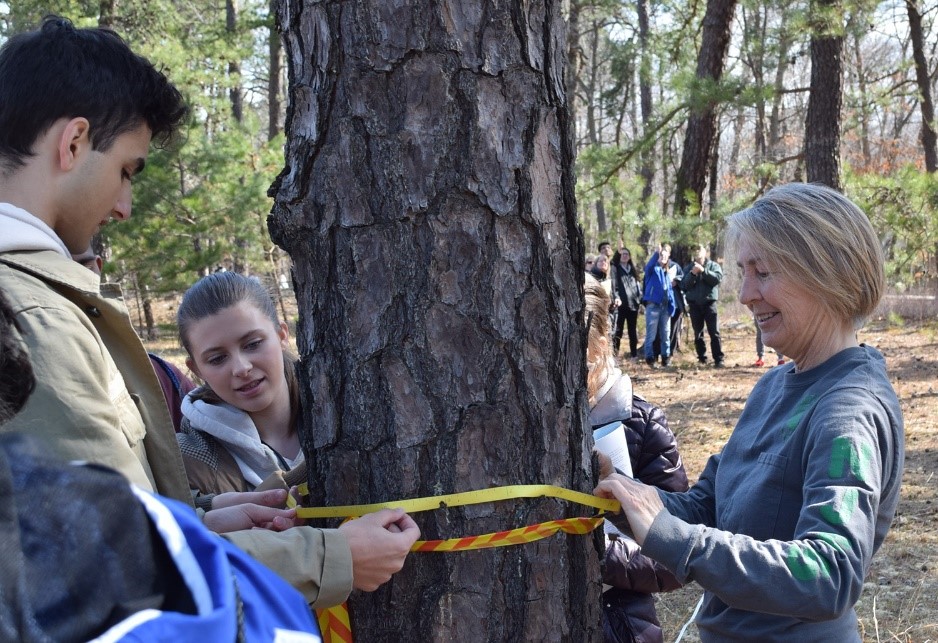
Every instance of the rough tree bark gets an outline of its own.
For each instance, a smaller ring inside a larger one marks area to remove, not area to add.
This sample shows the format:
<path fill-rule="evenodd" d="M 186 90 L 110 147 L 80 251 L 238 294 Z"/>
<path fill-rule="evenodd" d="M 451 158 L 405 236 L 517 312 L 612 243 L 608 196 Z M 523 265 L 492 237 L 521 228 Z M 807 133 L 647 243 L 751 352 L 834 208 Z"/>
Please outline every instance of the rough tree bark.
<path fill-rule="evenodd" d="M 841 117 L 843 97 L 843 42 L 842 27 L 838 22 L 838 0 L 818 0 L 813 7 L 813 31 L 811 41 L 811 83 L 805 129 L 805 165 L 807 181 L 821 183 L 841 191 L 840 168 Z"/>
<path fill-rule="evenodd" d="M 297 335 L 305 414 L 301 434 L 316 502 L 330 504 L 378 502 L 514 484 L 549 483 L 585 491 L 591 489 L 584 383 L 582 288 L 583 244 L 575 213 L 572 140 L 564 84 L 565 39 L 558 0 L 501 2 L 364 0 L 355 2 L 289 0 L 278 7 L 289 71 L 286 167 L 270 190 L 276 201 L 269 222 L 272 238 L 292 255 L 300 316 Z M 529 545 L 465 553 L 411 555 L 403 571 L 377 593 L 353 596 L 352 615 L 357 640 L 587 641 L 599 637 L 599 548 L 595 537 L 558 536 Z M 458 537 L 495 531 L 583 512 L 558 501 L 545 499 L 416 514 L 425 538 Z"/>
<path fill-rule="evenodd" d="M 710 95 L 698 101 L 702 104 L 692 108 L 689 117 L 681 161 L 675 180 L 676 184 L 674 209 L 676 217 L 683 217 L 693 205 L 693 214 L 699 213 L 706 184 L 713 138 L 716 131 L 716 115 L 717 99 Z M 736 0 L 708 0 L 703 22 L 702 37 L 697 63 L 696 77 L 706 91 L 713 91 L 712 87 L 721 80 L 730 38 L 730 29 L 736 5 Z"/>

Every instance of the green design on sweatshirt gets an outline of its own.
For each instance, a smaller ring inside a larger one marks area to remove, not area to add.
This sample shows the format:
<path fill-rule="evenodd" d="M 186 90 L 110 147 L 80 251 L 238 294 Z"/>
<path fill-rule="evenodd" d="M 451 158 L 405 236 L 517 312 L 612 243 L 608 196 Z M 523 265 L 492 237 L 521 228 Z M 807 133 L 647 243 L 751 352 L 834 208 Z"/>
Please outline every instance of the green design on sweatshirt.
<path fill-rule="evenodd" d="M 816 535 L 818 539 L 824 541 L 845 554 L 852 550 L 850 542 L 847 538 L 839 534 L 825 532 L 821 532 Z"/>
<path fill-rule="evenodd" d="M 813 581 L 822 576 L 826 578 L 830 576 L 830 564 L 813 549 L 807 546 L 795 544 L 788 549 L 786 564 L 793 576 L 800 581 Z"/>
<path fill-rule="evenodd" d="M 848 437 L 842 436 L 834 439 L 832 449 L 830 464 L 828 473 L 831 478 L 843 478 L 850 472 L 861 482 L 866 483 L 870 463 L 873 457 L 873 450 L 871 446 L 865 443 L 858 446 Z"/>
<path fill-rule="evenodd" d="M 795 430 L 805 414 L 818 398 L 818 395 L 808 394 L 799 400 L 792 413 L 786 421 L 784 425 L 785 433 L 785 437 L 789 437 Z"/>
<path fill-rule="evenodd" d="M 859 491 L 855 488 L 847 488 L 843 493 L 839 503 L 839 508 L 834 507 L 836 500 L 830 505 L 825 505 L 820 508 L 822 518 L 829 524 L 836 526 L 842 526 L 849 520 L 854 511 L 859 505 Z"/>

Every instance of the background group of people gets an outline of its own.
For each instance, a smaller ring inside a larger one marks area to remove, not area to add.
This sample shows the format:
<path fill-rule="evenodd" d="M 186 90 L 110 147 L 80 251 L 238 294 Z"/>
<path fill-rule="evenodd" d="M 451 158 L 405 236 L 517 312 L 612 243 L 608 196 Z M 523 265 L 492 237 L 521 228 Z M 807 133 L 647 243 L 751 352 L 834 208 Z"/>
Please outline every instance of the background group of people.
<path fill-rule="evenodd" d="M 586 271 L 600 282 L 610 296 L 612 347 L 615 357 L 620 355 L 623 336 L 627 333 L 629 357 L 634 360 L 642 358 L 653 368 L 659 362 L 668 367 L 675 352 L 680 351 L 685 316 L 690 315 L 694 348 L 699 364 L 707 364 L 707 338 L 709 338 L 710 357 L 717 369 L 726 365 L 718 313 L 719 287 L 723 279 L 723 270 L 719 263 L 711 259 L 709 250 L 705 245 L 696 246 L 694 257 L 683 267 L 672 259 L 670 245 L 664 244 L 654 252 L 642 272 L 635 267 L 629 247 L 621 245 L 614 252 L 610 243 L 600 242 L 597 255 L 586 255 Z M 756 360 L 752 367 L 765 367 L 765 349 L 760 328 L 756 323 Z M 646 313 L 645 341 L 639 345 L 638 318 L 641 313 Z M 783 365 L 786 357 L 776 349 L 776 357 L 770 365 Z M 651 317 L 647 316 L 649 301 L 651 305 Z M 662 339 L 667 348 L 662 352 Z M 651 343 L 650 352 L 647 344 L 650 337 Z"/>
<path fill-rule="evenodd" d="M 177 434 L 154 364 L 140 343 L 118 289 L 76 261 L 103 224 L 131 216 L 131 179 L 143 169 L 151 142 L 171 137 L 187 113 L 182 97 L 168 79 L 108 29 L 77 29 L 65 19 L 49 17 L 37 31 L 11 37 L 0 49 L 0 427 L 0 528 L 6 573 L 0 575 L 0 640 L 116 640 L 129 635 L 141 640 L 319 640 L 308 606 L 325 607 L 342 603 L 353 589 L 373 590 L 401 569 L 420 528 L 401 510 L 381 510 L 328 530 L 301 525 L 287 503 L 290 474 L 302 470 L 304 459 L 297 433 L 300 400 L 285 328 L 268 294 L 254 279 L 233 273 L 214 273 L 189 288 L 176 316 L 189 368 L 203 383 L 185 395 Z M 843 195 L 822 186 L 795 184 L 774 188 L 727 222 L 743 276 L 738 299 L 753 312 L 765 343 L 793 360 L 759 379 L 727 444 L 690 488 L 664 413 L 635 392 L 611 350 L 609 315 L 616 293 L 619 308 L 635 306 L 638 276 L 626 247 L 614 267 L 626 277 L 607 287 L 586 277 L 589 423 L 597 429 L 621 423 L 628 445 L 631 477 L 605 466 L 594 493 L 622 503 L 605 554 L 604 632 L 608 641 L 661 641 L 651 593 L 694 580 L 706 590 L 697 625 L 703 640 L 859 640 L 854 606 L 896 510 L 904 458 L 903 420 L 880 353 L 857 342 L 857 331 L 876 306 L 884 289 L 882 250 L 865 214 Z M 661 363 L 669 364 L 677 273 L 665 244 L 645 264 L 640 305 L 646 313 L 645 360 L 655 364 L 654 340 L 659 338 Z M 722 364 L 715 304 L 722 272 L 702 248 L 678 278 L 691 315 L 698 359 L 706 361 L 705 327 L 714 365 Z"/>
<path fill-rule="evenodd" d="M 612 347 L 615 355 L 619 355 L 623 334 L 627 331 L 629 355 L 632 359 L 639 359 L 638 315 L 645 313 L 645 334 L 641 356 L 649 366 L 668 366 L 675 352 L 679 351 L 685 315 L 690 314 L 694 337 L 694 347 L 699 363 L 708 363 L 705 331 L 709 337 L 711 358 L 715 367 L 722 368 L 725 364 L 717 308 L 723 274 L 721 266 L 709 258 L 709 249 L 703 245 L 696 247 L 694 258 L 683 267 L 671 258 L 671 246 L 667 244 L 657 246 L 640 274 L 634 263 L 630 249 L 622 245 L 615 252 L 607 241 L 598 245 L 599 254 L 586 256 L 586 270 L 603 285 L 610 297 L 610 314 L 613 319 Z"/>

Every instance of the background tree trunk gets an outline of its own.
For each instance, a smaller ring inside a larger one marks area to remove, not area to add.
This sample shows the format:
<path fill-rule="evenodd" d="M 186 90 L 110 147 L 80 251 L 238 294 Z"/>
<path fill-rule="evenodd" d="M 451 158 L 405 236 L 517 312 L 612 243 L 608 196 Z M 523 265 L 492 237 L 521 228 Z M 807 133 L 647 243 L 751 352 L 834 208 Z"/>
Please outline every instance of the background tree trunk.
<path fill-rule="evenodd" d="M 872 154 L 870 144 L 869 104 L 870 100 L 866 84 L 866 72 L 863 57 L 860 32 L 855 29 L 852 34 L 853 40 L 854 65 L 856 69 L 856 83 L 859 105 L 857 116 L 857 120 L 863 163 L 862 171 L 867 171 L 872 161 Z"/>
<path fill-rule="evenodd" d="M 938 154 L 936 147 L 935 118 L 930 83 L 930 77 L 924 49 L 924 39 L 922 29 L 922 19 L 914 0 L 906 0 L 911 40 L 922 116 L 921 142 L 923 146 L 926 170 L 931 173 L 935 172 L 938 167 Z"/>
<path fill-rule="evenodd" d="M 702 107 L 692 109 L 688 121 L 681 163 L 676 176 L 675 215 L 683 218 L 692 204 L 695 209 L 700 209 L 707 178 L 713 139 L 716 129 L 716 98 L 712 96 L 698 97 L 694 102 L 703 102 Z M 698 56 L 696 76 L 703 91 L 712 94 L 721 78 L 730 39 L 730 29 L 736 5 L 736 0 L 708 0 L 704 18 L 701 43 Z"/>
<path fill-rule="evenodd" d="M 302 437 L 316 503 L 339 504 L 385 501 L 513 484 L 548 483 L 586 491 L 591 488 L 584 382 L 584 336 L 581 298 L 583 244 L 575 213 L 571 131 L 564 85 L 565 39 L 558 0 L 540 3 L 412 2 L 309 3 L 293 0 L 279 5 L 289 72 L 286 167 L 270 190 L 276 201 L 269 222 L 272 238 L 292 255 L 300 317 L 297 333 L 305 413 Z M 556 536 L 536 544 L 458 554 L 414 554 L 393 581 L 375 593 L 354 595 L 351 612 L 357 641 L 411 640 L 568 641 L 599 640 L 599 536 L 587 537 Z M 425 538 L 469 536 L 584 513 L 562 502 L 545 499 L 416 514 Z"/>
<path fill-rule="evenodd" d="M 836 22 L 838 0 L 819 0 L 814 8 L 814 29 L 811 41 L 811 82 L 805 130 L 805 165 L 807 181 L 822 183 L 841 191 L 840 169 L 841 115 L 843 99 L 843 41 L 842 28 Z"/>
<path fill-rule="evenodd" d="M 231 104 L 232 115 L 236 122 L 241 123 L 243 119 L 243 99 L 240 79 L 241 75 L 241 67 L 240 60 L 232 59 L 228 63 L 228 74 L 233 84 L 231 86 L 229 90 L 229 96 Z M 236 0 L 226 0 L 225 4 L 226 26 L 226 31 L 233 42 L 237 35 L 238 9 L 236 4 Z"/>
<path fill-rule="evenodd" d="M 644 147 L 640 155 L 640 164 L 639 173 L 642 183 L 641 200 L 638 210 L 639 219 L 643 221 L 648 217 L 653 192 L 655 173 L 655 152 L 651 134 L 653 114 L 652 79 L 652 58 L 650 50 L 650 34 L 647 0 L 636 0 L 636 7 L 639 31 L 638 30 L 640 52 L 639 73 L 639 87 L 642 130 L 644 141 Z M 643 225 L 639 240 L 640 247 L 647 247 L 649 240 L 646 229 Z"/>
<path fill-rule="evenodd" d="M 280 134 L 281 100 L 282 50 L 280 34 L 276 24 L 276 15 L 278 0 L 269 0 L 270 13 L 269 17 L 270 29 L 268 40 L 268 49 L 269 69 L 267 94 L 268 140 L 272 140 Z"/>
<path fill-rule="evenodd" d="M 114 24 L 114 0 L 100 0 L 99 4 L 98 27 L 107 28 L 113 28 Z"/>

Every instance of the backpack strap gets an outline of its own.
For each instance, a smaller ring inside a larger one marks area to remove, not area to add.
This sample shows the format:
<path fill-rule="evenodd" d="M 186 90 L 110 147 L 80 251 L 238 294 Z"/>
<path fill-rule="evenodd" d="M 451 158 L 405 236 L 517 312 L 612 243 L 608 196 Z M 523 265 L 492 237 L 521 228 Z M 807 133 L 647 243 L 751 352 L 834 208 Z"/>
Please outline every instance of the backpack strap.
<path fill-rule="evenodd" d="M 153 353 L 148 353 L 151 360 L 158 364 L 170 379 L 175 390 L 178 395 L 182 396 L 182 386 L 176 374 L 169 364 L 162 358 Z"/>

